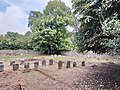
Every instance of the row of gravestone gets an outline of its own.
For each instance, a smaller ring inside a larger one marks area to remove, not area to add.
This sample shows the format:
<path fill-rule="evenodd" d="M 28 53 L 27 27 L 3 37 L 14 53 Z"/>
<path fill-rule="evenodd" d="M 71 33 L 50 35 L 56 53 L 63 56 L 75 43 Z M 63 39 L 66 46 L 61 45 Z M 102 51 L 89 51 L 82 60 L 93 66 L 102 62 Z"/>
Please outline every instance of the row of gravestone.
<path fill-rule="evenodd" d="M 63 65 L 64 62 L 60 61 L 58 63 L 58 68 L 61 69 L 62 69 Z M 71 68 L 71 67 L 71 61 L 67 61 L 66 66 L 66 68 Z M 72 63 L 73 66 L 72 67 L 77 67 L 77 63 L 75 62 Z M 81 66 L 85 66 L 85 61 L 82 61 Z"/>
<path fill-rule="evenodd" d="M 19 68 L 19 64 L 15 64 L 17 63 L 13 60 L 11 61 L 10 62 L 10 66 L 13 66 L 13 71 L 17 71 Z M 23 65 L 24 63 L 24 67 L 26 70 L 29 69 L 30 65 L 30 63 L 23 61 L 25 60 L 20 60 L 20 65 Z M 2 61 L 0 61 L 0 72 L 3 72 L 4 70 L 4 65 Z M 35 64 L 34 65 L 34 66 L 36 70 L 39 66 L 39 62 L 37 61 L 33 63 Z M 42 66 L 46 66 L 46 60 L 42 60 Z M 51 58 L 49 61 L 49 65 L 53 65 L 53 60 Z"/>
<path fill-rule="evenodd" d="M 17 71 L 19 68 L 19 64 L 16 64 L 15 61 L 10 61 L 10 66 L 13 66 L 13 71 Z M 23 65 L 24 63 L 24 68 L 25 70 L 29 70 L 30 66 L 30 64 L 31 63 L 22 61 L 21 60 L 20 65 Z M 0 62 L 0 72 L 3 72 L 4 70 L 4 66 L 3 62 Z M 39 61 L 35 61 L 37 62 L 34 62 L 34 68 L 37 70 L 39 66 Z M 64 62 L 60 61 L 58 63 L 58 68 L 61 69 L 62 69 L 63 65 L 63 63 Z M 70 68 L 71 66 L 71 61 L 67 61 L 66 66 L 66 68 Z M 53 65 L 54 62 L 51 58 L 49 61 L 49 65 Z M 46 66 L 46 60 L 42 60 L 42 66 Z M 73 62 L 73 67 L 76 67 L 77 66 L 76 62 Z M 83 61 L 81 65 L 84 66 L 85 66 L 85 62 Z"/>

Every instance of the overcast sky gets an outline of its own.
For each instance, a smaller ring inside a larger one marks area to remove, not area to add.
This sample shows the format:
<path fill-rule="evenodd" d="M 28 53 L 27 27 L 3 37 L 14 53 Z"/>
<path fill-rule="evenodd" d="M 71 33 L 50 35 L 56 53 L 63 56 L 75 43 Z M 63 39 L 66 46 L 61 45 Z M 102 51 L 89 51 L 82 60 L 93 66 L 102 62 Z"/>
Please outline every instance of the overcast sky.
<path fill-rule="evenodd" d="M 51 1 L 49 0 L 0 0 L 0 34 L 4 34 L 8 31 L 17 32 L 21 34 L 23 34 L 29 30 L 30 30 L 27 25 L 28 25 L 28 16 L 29 12 L 35 10 L 33 11 L 38 11 L 38 10 L 42 12 L 47 4 L 48 1 Z M 62 0 L 67 6 L 71 7 L 72 3 L 71 5 L 71 0 Z"/>

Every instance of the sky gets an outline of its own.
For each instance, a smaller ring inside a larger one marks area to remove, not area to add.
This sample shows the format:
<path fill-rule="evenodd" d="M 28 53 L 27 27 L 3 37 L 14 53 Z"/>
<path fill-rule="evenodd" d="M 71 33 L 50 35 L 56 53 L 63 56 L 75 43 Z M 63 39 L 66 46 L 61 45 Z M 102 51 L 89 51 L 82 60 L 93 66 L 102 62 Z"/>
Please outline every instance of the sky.
<path fill-rule="evenodd" d="M 27 31 L 31 31 L 30 30 L 28 27 L 28 20 L 29 12 L 32 11 L 40 11 L 42 12 L 45 8 L 45 7 L 50 0 L 0 0 L 0 35 L 3 34 L 7 34 L 5 33 L 9 31 L 16 32 L 17 32 L 21 34 L 25 34 Z M 66 5 L 70 7 L 72 6 L 71 0 L 63 0 L 61 1 L 65 2 Z M 69 27 L 68 27 L 68 29 L 73 29 Z"/>

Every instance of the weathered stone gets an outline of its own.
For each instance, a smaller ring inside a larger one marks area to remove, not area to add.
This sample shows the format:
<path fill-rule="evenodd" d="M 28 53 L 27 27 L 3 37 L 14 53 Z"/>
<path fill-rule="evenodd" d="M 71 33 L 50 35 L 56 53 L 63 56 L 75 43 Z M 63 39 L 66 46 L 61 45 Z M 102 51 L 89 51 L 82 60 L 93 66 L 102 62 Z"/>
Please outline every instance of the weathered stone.
<path fill-rule="evenodd" d="M 70 68 L 70 61 L 67 61 L 66 68 Z"/>
<path fill-rule="evenodd" d="M 25 69 L 29 69 L 30 65 L 29 63 L 24 63 L 24 67 Z"/>
<path fill-rule="evenodd" d="M 34 62 L 34 66 L 36 70 L 39 66 L 39 62 Z"/>
<path fill-rule="evenodd" d="M 46 66 L 46 60 L 42 60 L 42 66 Z"/>
<path fill-rule="evenodd" d="M 90 67 L 94 68 L 95 67 L 99 67 L 95 64 L 90 66 Z"/>
<path fill-rule="evenodd" d="M 115 63 L 113 62 L 108 62 L 109 65 L 115 65 Z"/>
<path fill-rule="evenodd" d="M 55 57 L 57 57 L 56 53 L 54 56 Z"/>
<path fill-rule="evenodd" d="M 0 72 L 4 72 L 4 65 L 2 64 L 0 64 Z"/>
<path fill-rule="evenodd" d="M 53 59 L 50 59 L 49 61 L 49 65 L 53 65 Z"/>
<path fill-rule="evenodd" d="M 76 67 L 77 66 L 76 62 L 73 62 L 73 67 Z"/>
<path fill-rule="evenodd" d="M 10 61 L 10 65 L 11 67 L 14 63 L 15 65 L 15 61 L 13 60 Z"/>
<path fill-rule="evenodd" d="M 13 71 L 17 71 L 19 68 L 19 64 L 13 64 Z"/>
<path fill-rule="evenodd" d="M 85 66 L 85 61 L 82 61 L 82 66 Z"/>
<path fill-rule="evenodd" d="M 0 64 L 3 64 L 3 61 L 0 61 Z"/>
<path fill-rule="evenodd" d="M 58 68 L 61 69 L 62 69 L 62 61 L 59 61 L 58 64 Z"/>
<path fill-rule="evenodd" d="M 23 65 L 25 61 L 23 58 L 21 61 L 20 59 L 20 65 Z"/>
<path fill-rule="evenodd" d="M 62 57 L 62 55 L 58 55 L 58 57 Z"/>

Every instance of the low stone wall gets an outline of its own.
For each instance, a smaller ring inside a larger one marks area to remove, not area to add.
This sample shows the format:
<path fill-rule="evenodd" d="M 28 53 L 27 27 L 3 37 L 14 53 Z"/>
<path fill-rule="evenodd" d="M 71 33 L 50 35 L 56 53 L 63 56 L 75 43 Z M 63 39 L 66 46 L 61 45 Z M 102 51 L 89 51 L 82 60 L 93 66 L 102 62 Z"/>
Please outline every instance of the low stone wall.
<path fill-rule="evenodd" d="M 64 56 L 79 56 L 80 54 L 75 51 L 72 51 L 69 50 L 65 51 L 59 51 L 60 54 Z"/>
<path fill-rule="evenodd" d="M 99 53 L 99 55 L 91 52 L 89 52 L 86 54 L 78 53 L 75 51 L 71 51 L 67 50 L 67 51 L 62 50 L 64 51 L 59 51 L 59 55 L 66 56 L 76 56 L 90 58 L 100 58 L 104 59 L 115 58 L 116 60 L 116 58 L 120 60 L 120 56 L 113 56 L 115 57 L 105 54 L 100 55 Z M 36 51 L 30 50 L 0 50 L 0 55 L 16 55 L 14 56 L 19 55 L 28 55 L 26 54 L 35 55 L 39 55 L 44 53 Z M 54 55 L 54 54 L 53 53 L 53 55 Z"/>
<path fill-rule="evenodd" d="M 0 50 L 0 55 L 22 55 L 29 54 L 38 55 L 42 53 L 40 52 L 34 51 L 32 50 Z"/>
<path fill-rule="evenodd" d="M 36 51 L 30 50 L 0 50 L 0 55 L 24 55 L 26 54 L 39 55 L 44 53 Z M 64 51 L 58 51 L 60 55 L 69 56 L 73 56 L 71 55 L 75 56 L 79 54 L 73 51 L 68 51 L 70 50 L 66 51 L 62 50 Z"/>

